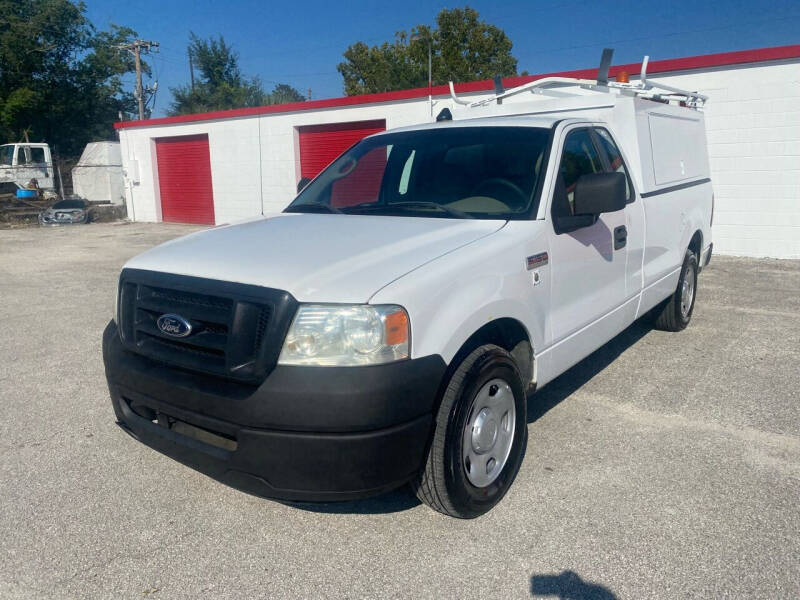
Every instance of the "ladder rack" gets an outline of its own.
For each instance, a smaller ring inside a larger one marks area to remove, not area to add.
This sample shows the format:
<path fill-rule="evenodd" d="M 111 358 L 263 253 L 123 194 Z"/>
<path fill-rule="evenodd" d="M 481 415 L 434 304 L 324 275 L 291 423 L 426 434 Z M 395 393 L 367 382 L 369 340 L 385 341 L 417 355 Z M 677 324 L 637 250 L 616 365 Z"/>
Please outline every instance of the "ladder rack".
<path fill-rule="evenodd" d="M 685 90 L 647 79 L 646 71 L 650 56 L 644 56 L 639 81 L 635 83 L 608 81 L 608 71 L 613 53 L 612 49 L 604 49 L 597 80 L 561 77 L 548 77 L 527 83 L 505 91 L 497 78 L 496 80 L 496 93 L 491 97 L 475 101 L 468 101 L 457 97 L 452 80 L 449 84 L 451 98 L 455 103 L 472 108 L 484 106 L 494 103 L 502 104 L 503 100 L 526 92 L 552 97 L 572 97 L 584 95 L 560 89 L 551 89 L 570 86 L 599 93 L 610 93 L 614 90 L 620 90 L 616 93 L 631 95 L 662 102 L 676 102 L 694 109 L 702 108 L 709 97 L 694 91 Z"/>

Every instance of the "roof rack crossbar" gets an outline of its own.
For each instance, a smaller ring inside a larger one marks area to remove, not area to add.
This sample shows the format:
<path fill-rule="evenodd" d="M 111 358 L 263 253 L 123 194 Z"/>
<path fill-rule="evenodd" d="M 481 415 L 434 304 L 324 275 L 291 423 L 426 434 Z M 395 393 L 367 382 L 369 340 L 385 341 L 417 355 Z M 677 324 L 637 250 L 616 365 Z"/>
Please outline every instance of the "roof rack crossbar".
<path fill-rule="evenodd" d="M 688 91 L 659 82 L 648 81 L 649 88 L 655 88 L 671 92 L 675 95 L 684 96 L 688 99 L 692 99 L 700 101 L 703 103 L 708 100 L 708 96 L 692 91 Z"/>
<path fill-rule="evenodd" d="M 462 105 L 468 106 L 472 104 L 471 102 L 458 98 L 455 93 L 453 81 L 449 81 L 449 87 L 451 99 L 456 103 Z"/>
<path fill-rule="evenodd" d="M 640 75 L 640 83 L 645 86 L 647 85 L 647 81 L 646 77 L 647 67 L 649 63 L 649 55 L 645 55 L 643 58 Z"/>
<path fill-rule="evenodd" d="M 473 102 L 464 101 L 460 99 L 455 98 L 452 82 L 450 82 L 451 94 L 458 103 L 474 107 L 482 106 L 500 100 L 528 91 L 533 91 L 537 88 L 544 88 L 555 85 L 589 85 L 596 86 L 597 82 L 593 80 L 571 78 L 559 77 L 547 77 L 510 89 L 501 94 L 497 94 L 492 97 Z"/>

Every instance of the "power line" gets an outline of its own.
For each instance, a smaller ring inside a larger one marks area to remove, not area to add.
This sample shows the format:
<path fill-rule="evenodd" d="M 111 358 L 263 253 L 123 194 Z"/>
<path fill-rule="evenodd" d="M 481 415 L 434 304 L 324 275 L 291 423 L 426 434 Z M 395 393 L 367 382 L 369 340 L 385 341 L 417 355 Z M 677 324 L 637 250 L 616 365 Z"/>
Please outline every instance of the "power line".
<path fill-rule="evenodd" d="M 650 35 L 641 37 L 599 42 L 587 44 L 550 48 L 546 51 L 552 52 L 596 47 L 601 46 L 608 46 L 612 44 L 625 44 L 635 42 L 651 40 L 695 33 L 750 27 L 755 23 L 763 23 L 775 21 L 780 21 L 800 19 L 800 15 L 785 15 L 783 16 L 750 21 L 746 23 L 733 24 L 722 26 L 679 31 L 658 35 Z"/>

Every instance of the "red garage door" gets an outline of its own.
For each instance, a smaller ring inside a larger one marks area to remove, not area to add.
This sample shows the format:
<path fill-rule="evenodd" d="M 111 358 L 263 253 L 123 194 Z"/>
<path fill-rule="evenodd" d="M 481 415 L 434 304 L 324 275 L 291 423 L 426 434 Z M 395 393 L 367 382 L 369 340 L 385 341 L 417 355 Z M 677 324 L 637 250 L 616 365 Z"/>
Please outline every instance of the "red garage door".
<path fill-rule="evenodd" d="M 303 127 L 299 128 L 299 138 L 301 177 L 312 179 L 336 158 L 351 146 L 365 137 L 386 130 L 385 120 L 375 120 L 347 123 L 343 123 Z"/>
<path fill-rule="evenodd" d="M 185 136 L 160 138 L 155 140 L 163 221 L 215 225 L 208 135 Z"/>

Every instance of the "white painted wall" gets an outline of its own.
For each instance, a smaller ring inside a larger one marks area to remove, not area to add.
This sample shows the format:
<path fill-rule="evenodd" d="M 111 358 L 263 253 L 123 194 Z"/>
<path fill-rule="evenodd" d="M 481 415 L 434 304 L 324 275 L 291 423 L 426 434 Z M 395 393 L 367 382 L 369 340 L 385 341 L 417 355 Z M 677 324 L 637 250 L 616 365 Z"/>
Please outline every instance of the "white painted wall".
<path fill-rule="evenodd" d="M 652 78 L 675 86 L 701 91 L 711 97 L 706 107 L 706 129 L 715 202 L 713 233 L 715 253 L 759 257 L 800 258 L 800 60 L 723 68 Z"/>
<path fill-rule="evenodd" d="M 710 95 L 705 111 L 711 170 L 716 201 L 713 232 L 715 253 L 800 259 L 800 61 L 796 59 L 653 76 L 651 79 Z M 159 221 L 161 217 L 154 138 L 208 133 L 209 139 L 216 222 L 221 224 L 281 210 L 293 199 L 299 177 L 297 127 L 385 118 L 388 129 L 430 120 L 427 97 L 414 100 L 181 124 L 126 129 L 120 130 L 129 217 L 141 221 Z M 441 97 L 434 113 L 451 102 Z"/>
<path fill-rule="evenodd" d="M 384 119 L 388 128 L 415 124 L 429 119 L 428 99 L 424 98 L 404 102 L 375 104 L 220 120 L 125 129 L 120 131 L 126 182 L 129 217 L 138 221 L 161 221 L 160 202 L 154 139 L 163 137 L 208 133 L 216 223 L 223 224 L 270 212 L 279 212 L 294 198 L 299 177 L 298 160 L 299 153 L 297 131 L 300 126 Z M 134 160 L 138 165 L 138 182 L 134 178 L 137 168 L 133 164 Z"/>
<path fill-rule="evenodd" d="M 128 210 L 130 218 L 139 221 L 161 221 L 161 213 L 155 145 L 155 139 L 162 137 L 208 134 L 216 222 L 220 224 L 262 213 L 260 195 L 261 167 L 258 159 L 260 150 L 257 118 L 241 118 L 191 123 L 122 130 L 120 138 L 123 150 L 123 167 L 126 173 Z M 138 183 L 132 179 L 137 170 L 132 161 L 138 163 Z"/>

